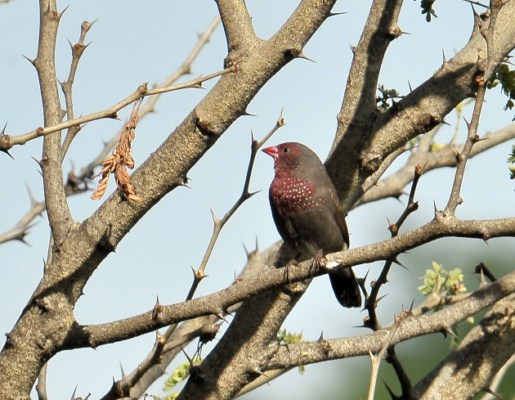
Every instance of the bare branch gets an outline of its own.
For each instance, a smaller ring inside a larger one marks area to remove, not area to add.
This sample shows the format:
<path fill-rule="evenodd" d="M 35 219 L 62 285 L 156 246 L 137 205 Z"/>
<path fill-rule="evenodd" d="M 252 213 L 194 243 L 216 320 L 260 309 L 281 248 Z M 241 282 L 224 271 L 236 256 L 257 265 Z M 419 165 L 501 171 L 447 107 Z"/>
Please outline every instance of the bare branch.
<path fill-rule="evenodd" d="M 55 51 L 57 31 L 61 15 L 57 10 L 56 0 L 40 0 L 39 4 L 40 10 L 40 34 L 38 46 L 38 54 L 34 62 L 37 71 L 43 104 L 45 125 L 54 126 L 60 123 L 62 119 L 62 113 L 58 91 L 55 63 Z M 66 194 L 64 188 L 61 160 L 61 134 L 57 133 L 44 139 L 42 159 L 40 164 L 42 169 L 46 207 L 51 231 L 56 244 L 60 245 L 69 231 L 72 220 L 71 214 L 66 199 Z"/>
<path fill-rule="evenodd" d="M 250 50 L 250 48 L 257 40 L 252 24 L 252 20 L 250 16 L 243 0 L 218 0 L 216 1 L 222 21 L 227 41 L 228 52 L 228 56 L 225 63 L 228 66 L 232 65 L 237 62 L 237 59 Z"/>
<path fill-rule="evenodd" d="M 372 368 L 370 380 L 368 396 L 368 400 L 374 400 L 375 396 L 375 390 L 377 383 L 377 378 L 379 371 L 379 367 L 381 362 L 387 351 L 391 346 L 391 342 L 403 318 L 405 319 L 408 314 L 407 312 L 403 312 L 400 317 L 395 317 L 395 322 L 392 329 L 390 329 L 390 333 L 380 351 L 375 355 L 371 352 L 369 352 L 369 356 L 371 360 Z"/>
<path fill-rule="evenodd" d="M 141 335 L 170 324 L 205 315 L 219 315 L 224 313 L 231 305 L 288 282 L 299 282 L 313 276 L 312 261 L 302 262 L 296 269 L 291 269 L 286 277 L 283 270 L 267 267 L 266 273 L 255 274 L 244 280 L 240 280 L 231 286 L 219 292 L 183 303 L 162 307 L 158 320 L 152 317 L 152 311 L 129 318 L 104 324 L 76 327 L 73 335 L 69 335 L 66 348 L 95 347 Z M 335 260 L 344 267 L 348 267 L 370 262 L 392 258 L 401 253 L 439 238 L 451 236 L 482 238 L 486 237 L 491 238 L 501 236 L 515 236 L 515 218 L 482 221 L 476 220 L 459 220 L 450 217 L 443 219 L 436 219 L 419 228 L 385 241 L 325 256 L 330 261 Z M 323 268 L 317 274 L 325 273 Z"/>
<path fill-rule="evenodd" d="M 141 98 L 148 96 L 152 96 L 168 92 L 190 88 L 199 88 L 203 82 L 216 78 L 225 74 L 231 73 L 236 71 L 236 67 L 234 66 L 220 71 L 197 78 L 184 83 L 163 87 L 157 87 L 153 89 L 149 89 L 145 83 L 141 85 L 131 94 L 116 104 L 102 111 L 93 113 L 77 118 L 49 126 L 38 128 L 30 132 L 17 136 L 10 136 L 10 146 L 18 145 L 22 145 L 36 138 L 49 135 L 71 127 L 78 126 L 96 120 L 108 118 L 117 118 L 117 112 Z"/>
<path fill-rule="evenodd" d="M 479 289 L 468 297 L 453 305 L 431 314 L 418 317 L 409 317 L 403 320 L 398 328 L 392 327 L 363 336 L 337 339 L 302 343 L 289 345 L 288 348 L 279 348 L 266 367 L 271 369 L 286 368 L 329 360 L 367 355 L 371 352 L 380 352 L 392 329 L 396 329 L 396 333 L 391 340 L 392 345 L 424 334 L 442 332 L 470 316 L 503 299 L 501 304 L 507 304 L 515 292 L 515 271 L 501 278 L 504 284 L 497 286 L 497 282 Z M 467 397 L 441 396 L 437 395 L 433 398 L 465 398 Z M 483 351 L 476 351 L 476 357 L 484 357 Z M 445 387 L 449 390 L 453 390 L 454 384 L 448 383 Z M 453 365 L 470 365 L 467 361 Z M 510 345 L 515 345 L 513 339 Z M 416 393 L 422 393 L 418 388 Z M 467 355 L 473 355 L 470 351 Z M 508 357 L 513 353 L 507 353 Z"/>
<path fill-rule="evenodd" d="M 390 197 L 399 197 L 403 192 L 405 186 L 409 184 L 413 177 L 412 170 L 418 164 L 424 166 L 424 172 L 426 173 L 432 170 L 447 167 L 452 167 L 456 165 L 456 152 L 463 148 L 464 144 L 456 145 L 449 144 L 437 149 L 432 149 L 431 143 L 433 135 L 428 134 L 419 138 L 418 146 L 411 150 L 411 154 L 405 165 L 398 170 L 398 171 L 378 182 L 375 174 L 366 180 L 363 186 L 364 196 L 356 203 L 355 207 L 371 202 Z M 515 138 L 515 124 L 511 124 L 494 132 L 489 132 L 477 142 L 473 145 L 469 158 L 472 158 L 500 144 Z"/>
<path fill-rule="evenodd" d="M 85 43 L 86 35 L 95 21 L 92 23 L 85 21 L 81 25 L 81 31 L 79 39 L 77 43 L 73 45 L 70 44 L 72 52 L 72 60 L 69 73 L 67 80 L 61 83 L 61 87 L 65 97 L 66 109 L 66 116 L 68 120 L 74 120 L 73 99 L 72 90 L 79 61 L 87 46 Z M 71 127 L 70 126 L 62 146 L 62 160 L 65 156 L 73 139 L 80 130 L 80 125 L 76 125 Z"/>
<path fill-rule="evenodd" d="M 213 226 L 213 230 L 212 235 L 202 260 L 198 268 L 194 273 L 194 280 L 186 299 L 187 300 L 191 300 L 200 282 L 205 276 L 205 269 L 220 233 L 225 225 L 243 203 L 256 193 L 249 192 L 250 182 L 256 155 L 259 150 L 262 146 L 278 129 L 284 125 L 284 120 L 281 112 L 278 119 L 268 134 L 260 141 L 254 140 L 253 138 L 251 145 L 251 153 L 249 159 L 246 176 L 241 194 L 229 211 L 220 219 L 218 219 L 212 210 Z"/>
<path fill-rule="evenodd" d="M 361 188 L 365 180 L 378 169 L 387 156 L 403 146 L 419 134 L 427 132 L 442 122 L 445 116 L 458 104 L 475 93 L 477 87 L 474 78 L 478 72 L 478 56 L 485 53 L 486 43 L 480 32 L 475 32 L 465 47 L 451 60 L 445 61 L 440 70 L 429 79 L 385 112 L 376 117 L 359 114 L 359 120 L 349 122 L 339 127 L 338 138 L 329 158 L 325 164 L 342 199 L 344 210 L 348 210 L 363 194 Z M 509 1 L 499 13 L 495 27 L 495 50 L 491 57 L 497 64 L 507 57 L 515 45 L 515 26 L 510 23 L 515 14 L 515 3 Z M 485 74 L 485 80 L 490 77 Z"/>
<path fill-rule="evenodd" d="M 480 391 L 488 386 L 489 381 L 495 374 L 510 358 L 515 352 L 515 293 L 501 300 L 495 305 L 467 335 L 457 348 L 432 371 L 427 375 L 414 387 L 413 396 L 420 400 L 439 398 L 471 398 Z M 483 289 L 480 289 L 463 302 L 475 297 Z M 460 307 L 460 303 L 448 308 Z M 513 272 L 502 279 L 515 274 Z"/>

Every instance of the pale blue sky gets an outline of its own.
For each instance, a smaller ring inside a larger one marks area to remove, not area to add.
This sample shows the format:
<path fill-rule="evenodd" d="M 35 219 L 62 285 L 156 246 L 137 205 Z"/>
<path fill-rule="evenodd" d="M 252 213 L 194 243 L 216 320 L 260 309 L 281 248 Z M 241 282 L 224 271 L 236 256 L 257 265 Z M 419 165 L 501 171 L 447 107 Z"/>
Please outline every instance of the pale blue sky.
<path fill-rule="evenodd" d="M 347 13 L 328 20 L 305 48 L 305 54 L 316 62 L 296 60 L 284 68 L 252 101 L 247 111 L 256 116 L 239 119 L 189 174 L 191 189 L 179 188 L 165 198 L 132 230 L 91 279 L 76 307 L 77 320 L 83 324 L 105 322 L 146 311 L 154 305 L 157 294 L 164 304 L 182 301 L 191 283 L 191 268 L 199 264 L 212 230 L 210 207 L 219 217 L 229 209 L 241 191 L 249 153 L 250 131 L 259 139 L 272 127 L 282 107 L 287 124 L 269 142 L 303 141 L 325 159 L 330 146 L 351 60 L 350 45 L 357 44 L 370 2 L 354 0 L 338 2 L 333 11 Z M 130 93 L 142 82 L 159 82 L 179 65 L 216 13 L 215 1 L 76 1 L 58 2 L 61 9 L 69 6 L 61 22 L 57 58 L 59 80 L 67 78 L 70 59 L 68 40 L 76 42 L 82 20 L 98 20 L 87 36 L 91 43 L 80 62 L 74 88 L 76 116 L 109 107 Z M 472 26 L 470 4 L 456 0 L 436 3 L 438 18 L 428 25 L 420 13 L 419 2 L 406 1 L 400 20 L 401 30 L 410 33 L 391 43 L 379 82 L 404 93 L 427 79 L 441 64 L 443 51 L 448 59 L 467 42 Z M 34 58 L 37 50 L 38 11 L 34 1 L 14 0 L 0 7 L 0 36 L 5 38 L 0 44 L 0 126 L 7 122 L 7 133 L 19 135 L 42 125 L 41 101 L 34 68 L 22 56 Z M 215 250 L 198 294 L 206 294 L 227 287 L 246 261 L 243 245 L 251 250 L 257 238 L 262 249 L 279 238 L 270 215 L 267 192 L 273 174 L 272 161 L 263 154 L 258 155 L 250 189 L 262 191 L 249 200 L 226 227 Z M 120 364 L 130 372 L 153 346 L 154 333 L 128 342 L 59 354 L 51 361 L 48 376 L 50 398 L 69 398 L 76 384 L 80 395 L 99 398 L 120 375 Z M 491 241 L 488 245 L 478 241 L 455 240 L 443 246 L 429 245 L 401 258 L 412 271 L 394 270 L 380 311 L 385 324 L 416 296 L 417 280 L 433 259 L 471 268 L 466 262 L 482 262 L 502 250 L 507 261 L 515 257 L 513 247 L 503 247 L 507 240 Z M 0 283 L 0 332 L 9 332 L 41 276 L 48 240 L 48 224 L 44 216 L 28 234 L 29 247 L 19 243 L 3 244 L 0 249 L 4 279 Z M 459 217 L 474 218 L 500 217 L 512 214 L 513 182 L 509 180 L 505 160 L 512 144 L 506 144 L 469 162 L 463 189 L 464 204 L 458 210 Z M 342 309 L 332 297 L 327 278 L 316 279 L 285 324 L 288 329 L 303 332 L 306 339 L 316 339 L 323 330 L 325 337 L 360 334 L 366 331 L 352 327 L 360 325 L 364 312 Z M 0 228 L 3 232 L 16 223 L 29 207 L 26 185 L 38 200 L 42 199 L 41 178 L 33 158 L 41 157 L 41 139 L 11 150 L 15 160 L 0 156 L 3 192 L 0 207 L 4 210 Z M 157 112 L 141 121 L 133 143 L 136 165 L 141 164 L 207 92 L 191 89 L 164 95 L 155 107 Z M 331 374 L 321 366 L 309 366 L 304 377 L 293 372 L 259 391 L 256 396 L 279 398 L 283 387 L 289 389 L 291 398 L 307 398 L 310 393 L 324 398 L 319 385 L 332 383 L 338 373 L 338 384 L 344 384 L 354 366 L 367 367 L 367 359 L 358 362 L 351 360 L 330 363 Z M 348 218 L 352 247 L 388 238 L 387 219 L 395 220 L 404 206 L 393 199 L 352 211 Z M 122 122 L 110 120 L 90 123 L 80 132 L 63 166 L 67 172 L 73 162 L 77 169 L 89 161 L 121 126 Z M 419 186 L 420 210 L 405 225 L 411 228 L 432 218 L 433 201 L 442 208 L 447 199 L 453 171 L 449 169 L 424 175 Z M 297 5 L 297 1 L 248 0 L 258 36 L 265 39 L 273 33 Z M 221 26 L 193 66 L 192 77 L 221 70 L 227 50 Z M 514 113 L 501 111 L 505 100 L 496 88 L 488 94 L 479 132 L 493 131 L 510 123 Z M 83 195 L 69 199 L 74 218 L 81 221 L 100 205 Z M 442 129 L 439 141 L 450 141 L 453 126 Z M 369 269 L 378 274 L 378 265 L 357 267 L 359 276 Z M 457 243 L 468 245 L 466 256 L 454 250 Z M 161 394 L 161 384 L 153 387 L 150 393 Z M 121 111 L 120 116 L 127 117 L 129 109 Z"/>

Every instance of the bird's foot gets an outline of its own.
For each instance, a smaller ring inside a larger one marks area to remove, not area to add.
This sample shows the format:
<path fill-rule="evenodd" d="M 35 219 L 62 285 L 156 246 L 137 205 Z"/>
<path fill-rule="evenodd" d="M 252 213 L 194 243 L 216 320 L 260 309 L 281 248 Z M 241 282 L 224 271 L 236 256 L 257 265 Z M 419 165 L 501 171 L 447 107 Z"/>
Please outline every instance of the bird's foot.
<path fill-rule="evenodd" d="M 294 268 L 298 266 L 298 261 L 295 259 L 291 259 L 286 265 L 284 269 L 285 277 L 286 282 L 290 283 L 290 268 Z"/>
<path fill-rule="evenodd" d="M 321 266 L 324 259 L 324 257 L 323 250 L 319 249 L 321 250 L 317 250 L 317 251 L 313 257 L 313 261 L 310 270 L 312 278 L 319 270 Z"/>

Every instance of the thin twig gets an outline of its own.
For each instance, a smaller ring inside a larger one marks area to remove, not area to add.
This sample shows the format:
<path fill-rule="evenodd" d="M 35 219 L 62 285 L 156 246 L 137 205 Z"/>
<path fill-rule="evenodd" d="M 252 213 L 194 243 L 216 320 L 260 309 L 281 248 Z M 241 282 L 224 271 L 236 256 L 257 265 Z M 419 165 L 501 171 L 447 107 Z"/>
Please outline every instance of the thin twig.
<path fill-rule="evenodd" d="M 66 106 L 66 116 L 67 120 L 74 120 L 73 99 L 72 91 L 76 73 L 80 59 L 88 45 L 85 42 L 86 36 L 95 21 L 91 22 L 85 21 L 81 25 L 81 31 L 78 42 L 74 45 L 70 44 L 72 52 L 72 60 L 68 77 L 65 82 L 61 82 L 61 88 L 64 94 Z M 61 159 L 63 160 L 67 152 L 72 141 L 80 130 L 81 126 L 80 125 L 76 125 L 69 128 L 63 143 Z"/>
<path fill-rule="evenodd" d="M 403 312 L 400 316 L 396 317 L 394 325 L 390 331 L 388 336 L 383 345 L 379 353 L 375 355 L 369 350 L 369 356 L 371 360 L 371 374 L 369 388 L 368 396 L 368 400 L 374 400 L 375 393 L 375 389 L 377 385 L 377 377 L 379 372 L 379 368 L 381 361 L 384 357 L 387 350 L 390 346 L 396 332 L 400 325 L 403 318 L 409 314 Z"/>
<path fill-rule="evenodd" d="M 366 326 L 373 330 L 379 330 L 381 327 L 376 311 L 379 294 L 382 285 L 386 283 L 388 274 L 394 262 L 396 262 L 395 257 L 386 261 L 379 276 L 373 285 L 370 294 L 366 296 L 365 307 L 368 313 L 368 317 L 364 321 Z M 398 235 L 400 228 L 410 214 L 418 209 L 418 203 L 414 200 L 415 194 L 419 179 L 422 174 L 423 170 L 421 166 L 416 166 L 414 170 L 414 176 L 411 187 L 408 202 L 403 212 L 395 223 L 389 225 L 389 229 L 391 233 L 391 237 L 395 237 Z"/>
<path fill-rule="evenodd" d="M 10 147 L 17 145 L 22 145 L 36 138 L 45 136 L 75 126 L 81 125 L 96 120 L 108 118 L 117 118 L 117 112 L 139 99 L 143 97 L 152 96 L 168 92 L 189 88 L 202 88 L 202 83 L 226 74 L 235 72 L 237 69 L 236 65 L 217 72 L 196 78 L 187 82 L 160 88 L 149 89 L 146 84 L 140 85 L 135 91 L 125 98 L 114 105 L 104 110 L 86 115 L 75 119 L 70 120 L 54 125 L 46 127 L 40 127 L 34 130 L 24 134 L 16 136 L 10 136 Z"/>
<path fill-rule="evenodd" d="M 393 258 L 389 258 L 385 263 L 377 280 L 373 283 L 370 295 L 365 292 L 366 296 L 365 307 L 369 315 L 364 319 L 364 325 L 375 331 L 382 329 L 377 314 L 377 307 L 379 292 L 383 284 L 387 283 L 387 278 L 393 264 L 396 260 L 396 256 Z M 419 165 L 414 168 L 413 179 L 407 205 L 395 223 L 388 225 L 392 238 L 398 236 L 399 230 L 410 214 L 418 209 L 418 202 L 415 201 L 415 195 L 419 180 L 423 172 L 423 168 Z M 396 354 L 394 346 L 388 347 L 388 355 L 387 362 L 393 366 L 401 385 L 403 396 L 407 399 L 412 386 L 409 378 Z M 379 361 L 375 362 L 375 358 L 371 355 L 372 363 L 372 375 L 369 393 L 369 399 L 374 395 L 375 381 L 372 381 L 375 372 L 377 378 L 377 370 L 373 370 L 379 368 Z M 380 359 L 382 358 L 383 350 Z"/>
<path fill-rule="evenodd" d="M 229 211 L 220 219 L 218 219 L 212 210 L 213 226 L 213 230 L 211 238 L 202 260 L 198 268 L 194 273 L 194 280 L 186 299 L 190 300 L 193 296 L 200 282 L 205 276 L 205 269 L 220 233 L 227 222 L 242 204 L 257 192 L 249 192 L 250 181 L 256 155 L 260 148 L 277 130 L 285 124 L 281 110 L 281 112 L 274 126 L 264 138 L 260 141 L 252 139 L 251 148 L 251 152 L 247 169 L 245 180 L 241 194 Z"/>
<path fill-rule="evenodd" d="M 87 183 L 94 176 L 94 169 L 102 164 L 118 141 L 118 137 L 123 130 L 123 127 L 119 132 L 112 137 L 104 146 L 97 156 L 89 163 L 81 169 L 78 174 L 71 172 L 66 186 L 66 195 L 81 193 L 89 189 Z M 190 72 L 192 64 L 196 59 L 219 23 L 219 17 L 215 17 L 206 30 L 200 35 L 196 44 L 180 66 L 173 72 L 161 83 L 155 86 L 158 88 L 169 87 L 182 76 Z M 12 240 L 19 240 L 24 239 L 31 225 L 32 220 L 46 210 L 45 202 L 37 202 L 29 191 L 31 202 L 31 209 L 17 223 L 14 227 L 0 236 L 0 244 Z M 141 106 L 140 114 L 140 120 L 150 113 L 154 111 L 155 104 L 161 95 L 158 94 L 148 97 L 148 101 Z M 3 130 L 0 136 L 0 150 L 10 148 L 14 145 L 11 143 L 12 137 L 6 134 Z M 80 181 L 84 184 L 80 187 L 77 185 Z M 71 174 L 74 179 L 69 179 Z M 7 150 L 2 150 L 8 154 Z"/>
<path fill-rule="evenodd" d="M 466 142 L 461 151 L 456 153 L 456 170 L 454 180 L 447 204 L 443 213 L 445 215 L 454 215 L 457 207 L 463 201 L 460 196 L 460 193 L 465 171 L 466 163 L 470 156 L 473 145 L 479 141 L 479 137 L 477 133 L 482 109 L 486 94 L 486 83 L 495 66 L 494 53 L 494 45 L 493 41 L 495 24 L 498 13 L 503 5 L 501 1 L 493 1 L 487 28 L 481 25 L 485 23 L 478 18 L 476 19 L 480 25 L 480 31 L 486 41 L 486 46 L 487 56 L 486 61 L 478 61 L 478 69 L 482 74 L 476 76 L 477 91 L 471 121 L 468 125 L 468 133 Z"/>

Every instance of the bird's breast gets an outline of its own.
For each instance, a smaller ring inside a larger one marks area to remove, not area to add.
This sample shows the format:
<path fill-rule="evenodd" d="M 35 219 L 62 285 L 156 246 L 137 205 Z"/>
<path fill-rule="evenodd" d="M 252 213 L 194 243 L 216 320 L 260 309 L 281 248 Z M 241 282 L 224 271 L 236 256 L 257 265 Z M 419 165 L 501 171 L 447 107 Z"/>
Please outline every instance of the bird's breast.
<path fill-rule="evenodd" d="M 309 181 L 289 175 L 290 176 L 278 177 L 272 181 L 270 189 L 270 198 L 276 207 L 284 210 L 293 211 L 304 209 L 310 209 L 315 205 L 314 196 L 316 192 L 316 188 Z"/>

